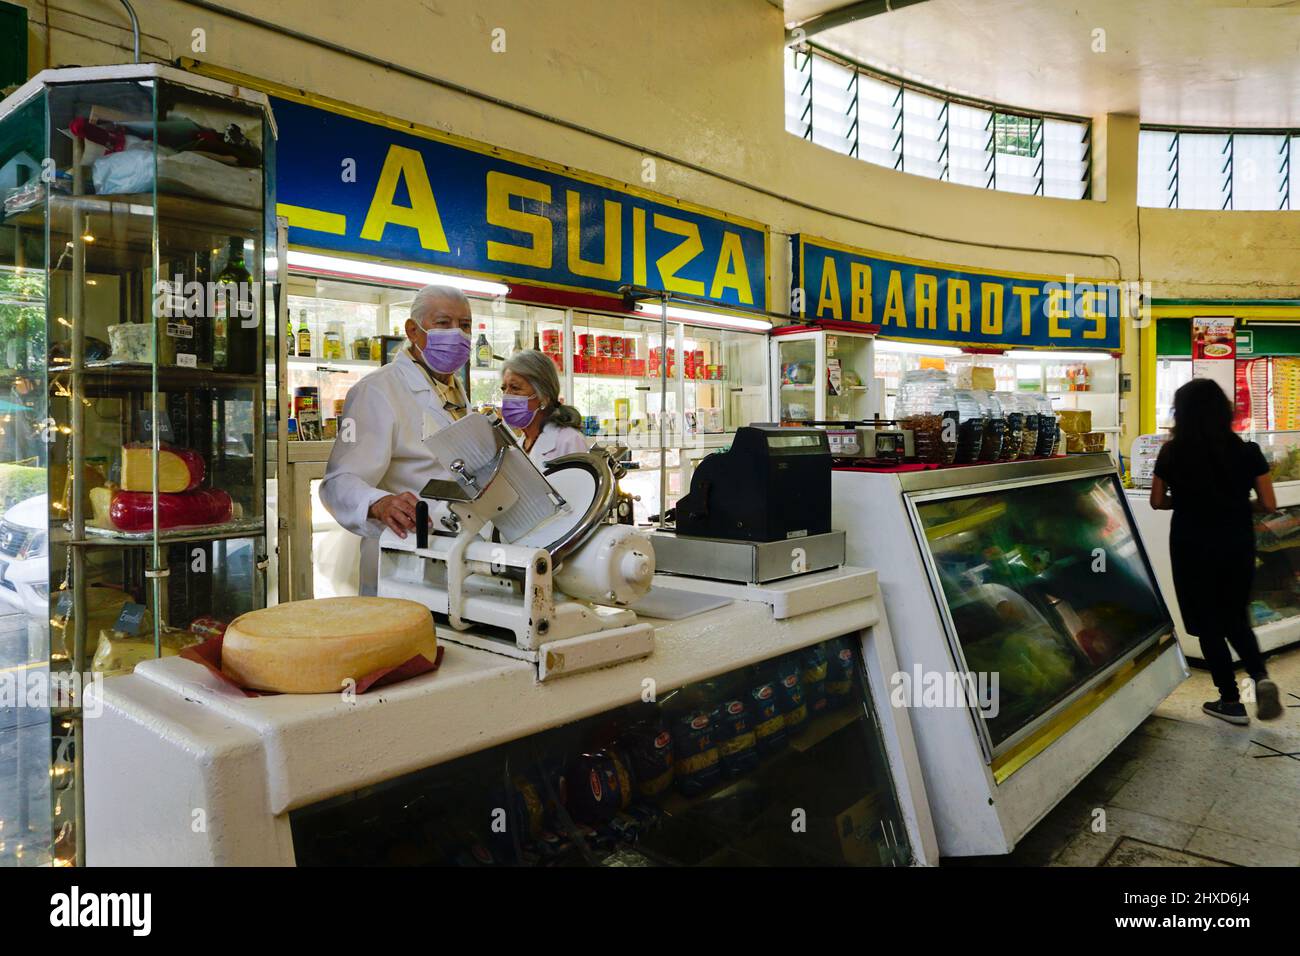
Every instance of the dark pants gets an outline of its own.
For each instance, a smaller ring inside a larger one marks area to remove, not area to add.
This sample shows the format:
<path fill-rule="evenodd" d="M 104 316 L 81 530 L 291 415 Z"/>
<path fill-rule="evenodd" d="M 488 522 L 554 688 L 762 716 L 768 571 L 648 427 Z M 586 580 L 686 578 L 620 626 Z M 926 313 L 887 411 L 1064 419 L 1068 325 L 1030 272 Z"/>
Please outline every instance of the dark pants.
<path fill-rule="evenodd" d="M 1240 698 L 1229 648 L 1234 649 L 1251 678 L 1259 681 L 1267 676 L 1256 638 L 1251 627 L 1249 609 L 1255 561 L 1254 527 L 1247 519 L 1219 524 L 1192 521 L 1176 512 L 1173 518 L 1170 541 L 1171 563 L 1176 593 L 1187 631 L 1200 639 L 1203 655 L 1222 698 L 1228 702 L 1239 702 Z"/>
<path fill-rule="evenodd" d="M 1236 652 L 1249 676 L 1256 681 L 1266 678 L 1267 674 L 1256 638 L 1247 618 L 1243 615 L 1240 620 L 1228 625 L 1226 632 L 1218 629 L 1201 633 L 1199 637 L 1204 658 L 1210 670 L 1214 682 L 1223 700 L 1227 702 L 1239 702 L 1240 698 L 1229 646 Z"/>

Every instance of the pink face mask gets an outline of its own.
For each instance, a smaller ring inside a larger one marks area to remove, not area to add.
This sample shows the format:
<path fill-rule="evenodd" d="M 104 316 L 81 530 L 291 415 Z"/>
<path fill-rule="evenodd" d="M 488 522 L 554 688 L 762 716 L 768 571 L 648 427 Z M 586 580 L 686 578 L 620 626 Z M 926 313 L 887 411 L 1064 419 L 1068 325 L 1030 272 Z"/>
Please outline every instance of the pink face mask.
<path fill-rule="evenodd" d="M 507 394 L 502 397 L 502 416 L 506 423 L 512 427 L 522 429 L 528 426 L 534 419 L 538 410 L 528 408 L 528 403 L 532 400 L 532 396 L 524 396 Z"/>
<path fill-rule="evenodd" d="M 469 336 L 459 329 L 433 329 L 427 331 L 425 344 L 422 353 L 424 359 L 431 369 L 440 374 L 448 374 L 456 371 L 465 365 L 470 355 L 471 345 Z"/>

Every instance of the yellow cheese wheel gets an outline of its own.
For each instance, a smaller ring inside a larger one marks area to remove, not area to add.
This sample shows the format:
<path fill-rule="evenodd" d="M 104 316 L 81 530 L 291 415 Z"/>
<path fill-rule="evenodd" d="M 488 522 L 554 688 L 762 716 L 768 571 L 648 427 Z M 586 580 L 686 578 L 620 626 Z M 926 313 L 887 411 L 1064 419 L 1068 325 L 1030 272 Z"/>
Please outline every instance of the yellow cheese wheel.
<path fill-rule="evenodd" d="M 222 644 L 222 671 L 246 688 L 287 693 L 342 692 L 348 679 L 357 681 L 378 669 L 399 665 L 419 653 L 433 661 L 437 649 L 431 613 L 425 606 L 409 600 L 373 597 L 337 597 L 286 603 L 240 615 L 227 627 Z"/>

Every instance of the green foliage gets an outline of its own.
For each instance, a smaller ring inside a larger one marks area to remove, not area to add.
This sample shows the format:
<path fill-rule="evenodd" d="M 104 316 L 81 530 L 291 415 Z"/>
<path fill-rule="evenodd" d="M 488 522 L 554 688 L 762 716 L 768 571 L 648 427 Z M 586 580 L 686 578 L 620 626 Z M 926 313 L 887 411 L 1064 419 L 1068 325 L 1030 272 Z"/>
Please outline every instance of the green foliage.
<path fill-rule="evenodd" d="M 19 269 L 0 265 L 0 367 L 32 372 L 44 364 L 46 352 L 45 276 L 42 269 Z"/>
<path fill-rule="evenodd" d="M 0 464 L 0 509 L 7 509 L 19 502 L 47 492 L 46 468 L 9 464 Z"/>

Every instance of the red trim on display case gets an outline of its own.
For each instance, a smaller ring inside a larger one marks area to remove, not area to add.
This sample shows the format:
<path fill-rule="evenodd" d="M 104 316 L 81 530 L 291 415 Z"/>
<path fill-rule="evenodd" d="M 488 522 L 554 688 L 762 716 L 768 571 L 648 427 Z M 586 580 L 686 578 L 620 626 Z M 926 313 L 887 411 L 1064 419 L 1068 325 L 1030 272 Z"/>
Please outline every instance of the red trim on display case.
<path fill-rule="evenodd" d="M 631 313 L 625 306 L 621 297 L 571 291 L 546 287 L 516 284 L 510 283 L 507 299 L 521 303 L 604 312 Z"/>

